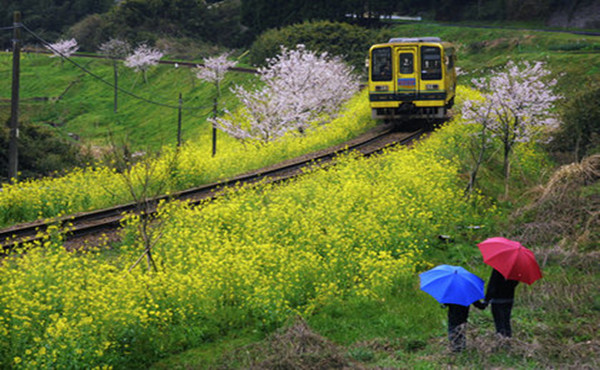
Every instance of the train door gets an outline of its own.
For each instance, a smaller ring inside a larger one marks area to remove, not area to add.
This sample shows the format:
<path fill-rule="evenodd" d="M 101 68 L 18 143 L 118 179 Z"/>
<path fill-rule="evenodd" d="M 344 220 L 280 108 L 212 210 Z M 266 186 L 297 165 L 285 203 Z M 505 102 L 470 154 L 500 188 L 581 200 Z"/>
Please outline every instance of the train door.
<path fill-rule="evenodd" d="M 416 99 L 418 94 L 417 71 L 417 56 L 418 56 L 416 47 L 401 47 L 396 49 L 398 57 L 397 59 L 398 64 L 396 80 L 397 84 L 397 93 L 401 101 L 412 101 Z"/>

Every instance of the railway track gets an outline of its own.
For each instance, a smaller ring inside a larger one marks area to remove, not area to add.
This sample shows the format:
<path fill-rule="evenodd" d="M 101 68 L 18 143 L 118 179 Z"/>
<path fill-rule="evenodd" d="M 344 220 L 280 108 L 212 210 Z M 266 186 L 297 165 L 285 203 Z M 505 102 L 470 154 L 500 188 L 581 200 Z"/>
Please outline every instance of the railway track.
<path fill-rule="evenodd" d="M 193 206 L 205 201 L 213 199 L 221 195 L 224 191 L 235 187 L 267 182 L 280 182 L 299 175 L 306 169 L 312 166 L 326 166 L 335 163 L 335 158 L 341 154 L 356 150 L 366 157 L 380 152 L 389 145 L 407 144 L 421 136 L 426 130 L 418 129 L 407 132 L 397 131 L 392 123 L 379 126 L 365 134 L 344 144 L 285 161 L 272 166 L 240 175 L 224 181 L 212 183 L 162 196 L 150 200 L 151 209 L 155 209 L 157 204 L 161 201 L 177 200 L 186 202 Z M 138 211 L 138 203 L 130 203 L 94 211 L 84 212 L 58 218 L 16 225 L 0 230 L 0 253 L 6 254 L 19 245 L 43 240 L 48 228 L 57 225 L 66 243 L 72 244 L 84 238 L 113 232 L 118 229 L 125 214 Z"/>

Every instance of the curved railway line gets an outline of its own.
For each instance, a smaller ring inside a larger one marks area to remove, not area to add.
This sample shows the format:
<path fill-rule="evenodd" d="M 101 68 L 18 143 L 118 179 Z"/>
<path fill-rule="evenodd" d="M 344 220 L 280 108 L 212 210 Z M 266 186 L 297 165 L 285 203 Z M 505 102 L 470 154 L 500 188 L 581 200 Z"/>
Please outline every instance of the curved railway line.
<path fill-rule="evenodd" d="M 425 129 L 415 129 L 411 131 L 398 131 L 393 124 L 385 124 L 377 127 L 357 138 L 343 144 L 282 162 L 271 166 L 250 172 L 219 182 L 212 183 L 162 196 L 150 200 L 151 209 L 155 209 L 156 205 L 161 201 L 176 200 L 183 201 L 193 206 L 205 201 L 214 199 L 223 194 L 226 190 L 241 186 L 267 182 L 271 183 L 280 182 L 302 174 L 305 169 L 317 166 L 327 166 L 335 163 L 335 158 L 340 155 L 352 151 L 356 151 L 367 157 L 380 152 L 388 146 L 401 144 L 405 146 L 425 133 Z M 1 253 L 6 254 L 19 245 L 43 240 L 47 229 L 58 224 L 60 232 L 64 235 L 65 244 L 74 244 L 83 239 L 114 232 L 120 227 L 124 214 L 134 212 L 138 209 L 138 203 L 130 203 L 99 210 L 79 213 L 49 220 L 43 220 L 16 225 L 0 230 L 0 239 Z"/>

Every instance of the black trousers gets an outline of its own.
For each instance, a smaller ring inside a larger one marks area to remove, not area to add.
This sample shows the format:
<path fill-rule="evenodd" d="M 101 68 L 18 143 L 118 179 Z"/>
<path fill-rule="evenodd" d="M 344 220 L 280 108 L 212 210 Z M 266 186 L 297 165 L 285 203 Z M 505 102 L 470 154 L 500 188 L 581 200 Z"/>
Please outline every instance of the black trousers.
<path fill-rule="evenodd" d="M 454 304 L 448 304 L 448 334 L 451 350 L 454 352 L 460 352 L 466 348 L 466 327 L 469 310 L 469 306 L 465 306 Z"/>
<path fill-rule="evenodd" d="M 496 329 L 497 333 L 505 337 L 512 337 L 511 323 L 510 322 L 513 303 L 510 303 L 492 303 L 491 308 Z"/>

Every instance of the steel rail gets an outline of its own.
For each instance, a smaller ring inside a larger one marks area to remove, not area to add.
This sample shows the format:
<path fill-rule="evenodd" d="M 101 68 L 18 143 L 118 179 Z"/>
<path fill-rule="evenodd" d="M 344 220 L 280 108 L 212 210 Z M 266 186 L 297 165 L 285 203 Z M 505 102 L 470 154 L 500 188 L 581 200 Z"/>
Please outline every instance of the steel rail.
<path fill-rule="evenodd" d="M 364 156 L 369 156 L 382 151 L 388 146 L 398 144 L 405 144 L 419 137 L 425 131 L 422 129 L 404 133 L 396 131 L 393 125 L 383 125 L 351 141 L 309 155 L 287 160 L 277 164 L 230 178 L 219 182 L 215 182 L 154 198 L 147 202 L 154 211 L 159 202 L 177 200 L 186 202 L 192 206 L 217 198 L 228 190 L 243 186 L 262 183 L 278 183 L 299 175 L 303 170 L 312 166 L 321 166 L 333 164 L 336 157 L 352 151 L 358 151 Z M 86 212 L 82 212 L 67 216 L 16 225 L 0 230 L 0 253 L 7 253 L 19 245 L 43 240 L 49 227 L 57 224 L 66 241 L 70 241 L 90 235 L 111 231 L 119 228 L 124 215 L 130 213 L 138 211 L 139 204 L 133 202 L 104 209 Z"/>

